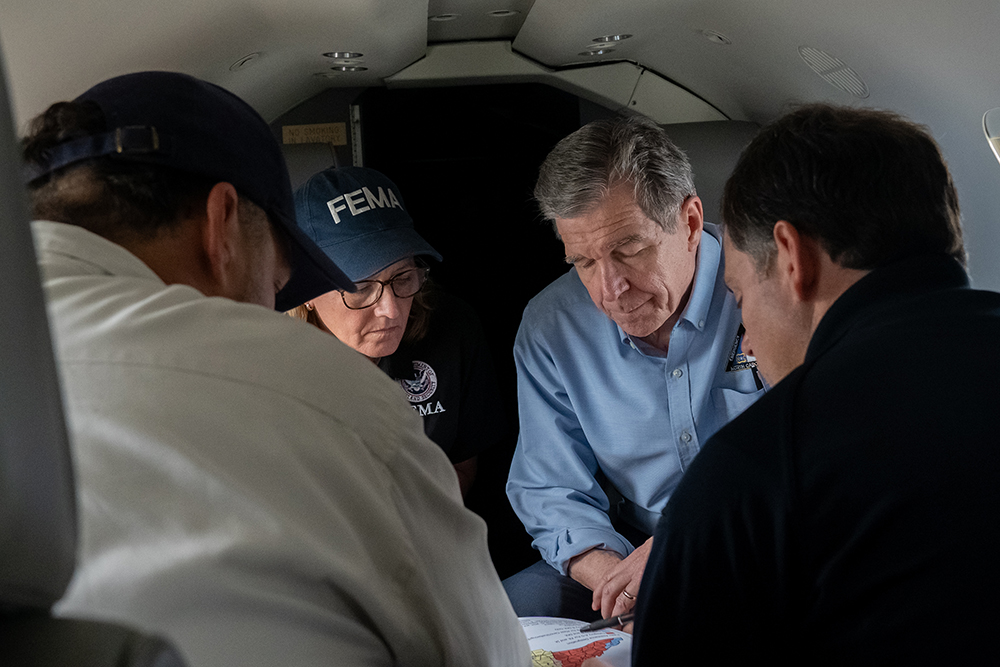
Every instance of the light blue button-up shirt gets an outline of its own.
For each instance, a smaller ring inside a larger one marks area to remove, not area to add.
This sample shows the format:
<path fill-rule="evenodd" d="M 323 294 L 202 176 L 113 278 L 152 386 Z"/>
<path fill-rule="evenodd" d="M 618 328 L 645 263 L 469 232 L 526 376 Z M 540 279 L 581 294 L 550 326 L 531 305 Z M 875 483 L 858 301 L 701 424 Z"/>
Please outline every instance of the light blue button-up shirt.
<path fill-rule="evenodd" d="M 723 281 L 720 234 L 716 227 L 706 224 L 700 247 L 692 294 L 680 320 L 674 325 L 667 354 L 629 336 L 596 307 L 573 268 L 532 299 L 525 310 L 513 349 L 517 369 L 520 434 L 507 485 L 508 498 L 546 561 L 565 574 L 568 559 L 596 546 L 628 555 L 634 547 L 611 527 L 609 499 L 599 481 L 601 473 L 623 498 L 617 509 L 622 520 L 651 535 L 665 504 L 704 441 L 764 393 L 753 370 L 728 369 L 741 322 L 741 314 Z"/>

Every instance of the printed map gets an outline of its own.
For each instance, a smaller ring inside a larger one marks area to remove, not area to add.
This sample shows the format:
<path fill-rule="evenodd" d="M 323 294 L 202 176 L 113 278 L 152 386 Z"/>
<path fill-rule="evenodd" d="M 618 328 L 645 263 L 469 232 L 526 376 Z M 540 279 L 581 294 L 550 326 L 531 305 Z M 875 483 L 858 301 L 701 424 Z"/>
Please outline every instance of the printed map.
<path fill-rule="evenodd" d="M 563 651 L 553 652 L 539 649 L 532 651 L 532 667 L 579 667 L 588 658 L 603 656 L 608 649 L 621 643 L 623 639 L 615 637 L 594 642 L 582 647 Z"/>
<path fill-rule="evenodd" d="M 523 617 L 519 619 L 528 640 L 532 658 L 532 667 L 580 667 L 586 659 L 597 657 L 613 667 L 630 667 L 631 659 L 631 635 L 612 629 L 607 629 L 584 633 L 580 632 L 580 628 L 588 624 L 573 619 L 540 617 Z"/>

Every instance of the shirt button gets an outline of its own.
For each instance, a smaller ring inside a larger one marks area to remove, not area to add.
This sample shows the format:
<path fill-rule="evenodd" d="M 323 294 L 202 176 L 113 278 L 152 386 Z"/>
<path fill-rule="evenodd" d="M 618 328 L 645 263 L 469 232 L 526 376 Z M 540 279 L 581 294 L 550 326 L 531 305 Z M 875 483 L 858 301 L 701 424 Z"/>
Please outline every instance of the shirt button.
<path fill-rule="evenodd" d="M 685 443 L 687 443 L 691 441 L 692 437 L 690 433 L 686 430 L 681 432 L 680 439 Z"/>
<path fill-rule="evenodd" d="M 674 370 L 671 373 L 674 378 L 679 378 L 683 376 L 683 372 L 680 368 L 678 368 Z"/>

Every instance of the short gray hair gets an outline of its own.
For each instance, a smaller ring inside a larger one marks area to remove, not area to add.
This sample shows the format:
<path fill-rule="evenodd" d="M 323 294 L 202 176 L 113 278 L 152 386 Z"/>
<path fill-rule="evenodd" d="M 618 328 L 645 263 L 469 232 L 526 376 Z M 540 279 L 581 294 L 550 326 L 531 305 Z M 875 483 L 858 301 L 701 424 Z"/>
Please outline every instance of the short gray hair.
<path fill-rule="evenodd" d="M 553 149 L 542 164 L 534 192 L 542 213 L 548 220 L 577 217 L 584 214 L 621 182 L 633 185 L 635 201 L 645 215 L 670 233 L 677 227 L 677 214 L 683 201 L 696 193 L 690 163 L 685 155 L 656 123 L 642 115 L 629 115 L 592 122 L 561 140 Z"/>

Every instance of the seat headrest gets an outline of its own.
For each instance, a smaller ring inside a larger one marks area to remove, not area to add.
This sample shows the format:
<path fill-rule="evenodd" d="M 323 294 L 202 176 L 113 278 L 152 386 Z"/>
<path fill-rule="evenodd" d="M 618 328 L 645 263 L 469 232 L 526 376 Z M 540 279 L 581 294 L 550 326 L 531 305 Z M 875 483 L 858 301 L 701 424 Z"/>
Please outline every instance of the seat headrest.
<path fill-rule="evenodd" d="M 0 606 L 8 609 L 29 607 L 47 610 L 65 591 L 75 566 L 76 542 L 76 518 L 73 473 L 64 422 L 57 374 L 30 230 L 26 196 L 20 181 L 20 158 L 5 85 L 0 78 L 0 225 L 5 233 L 0 248 L 0 388 Z"/>

